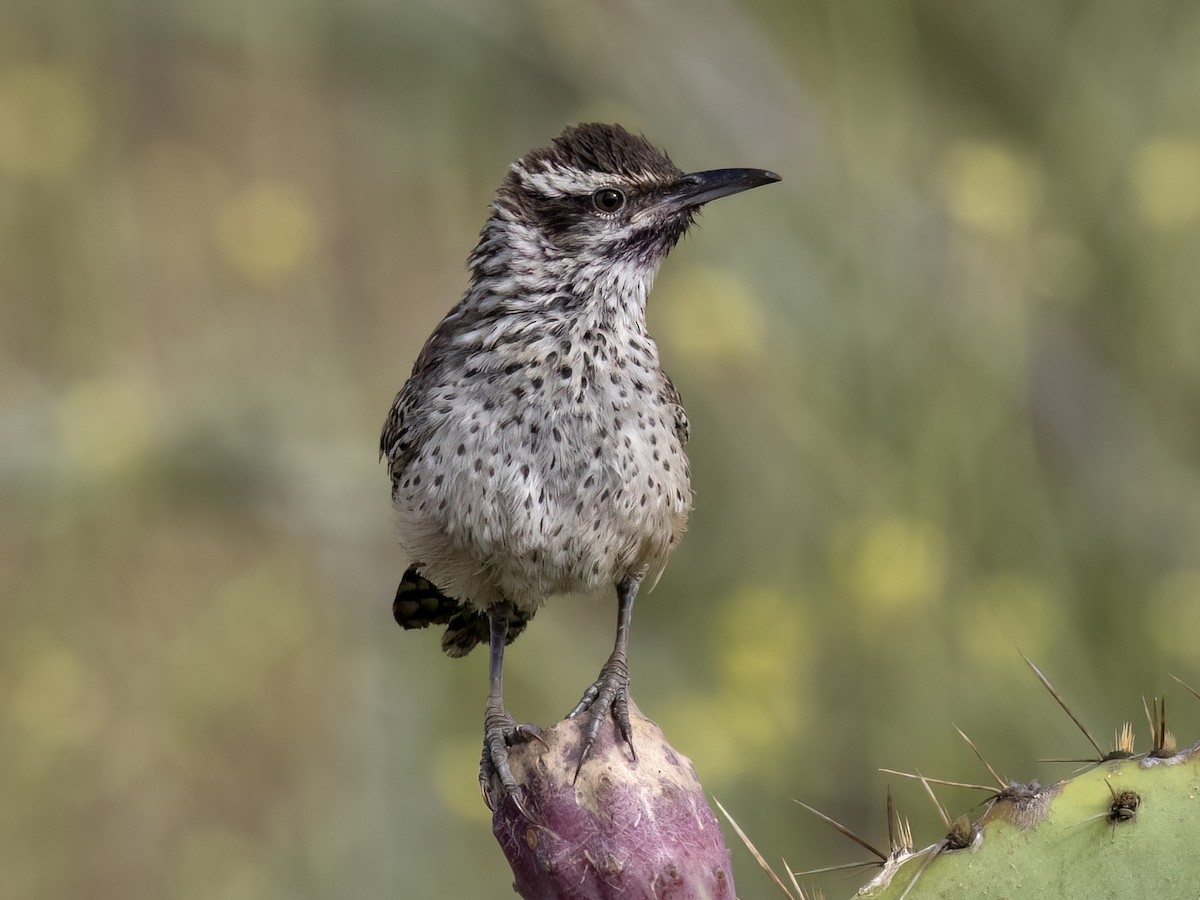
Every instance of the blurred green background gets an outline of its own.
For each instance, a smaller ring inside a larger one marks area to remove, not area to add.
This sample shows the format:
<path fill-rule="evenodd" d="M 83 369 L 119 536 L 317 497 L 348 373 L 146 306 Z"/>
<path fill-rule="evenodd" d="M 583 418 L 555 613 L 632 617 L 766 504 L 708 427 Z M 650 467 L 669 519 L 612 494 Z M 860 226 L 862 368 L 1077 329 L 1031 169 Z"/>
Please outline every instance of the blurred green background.
<path fill-rule="evenodd" d="M 1049 780 L 1064 769 L 1034 760 L 1091 750 L 1024 667 L 1016 648 L 1040 662 L 1103 742 L 1128 717 L 1146 734 L 1139 697 L 1169 690 L 1172 727 L 1194 740 L 1200 711 L 1166 676 L 1200 679 L 1200 6 L 1186 2 L 799 2 L 795 0 L 260 0 L 8 1 L 0 13 L 0 896 L 15 898 L 443 898 L 512 896 L 475 783 L 487 659 L 443 659 L 436 634 L 403 633 L 391 622 L 390 599 L 405 562 L 392 537 L 386 471 L 375 459 L 379 427 L 424 338 L 465 287 L 464 261 L 508 162 L 578 120 L 616 120 L 664 145 L 682 167 L 766 166 L 785 182 L 714 206 L 665 267 L 651 303 L 651 325 L 691 414 L 696 509 L 689 534 L 657 590 L 639 601 L 632 640 L 633 693 L 769 858 L 806 868 L 864 856 L 791 802 L 802 798 L 883 844 L 886 783 L 926 844 L 943 830 L 920 787 L 876 772 L 881 765 L 979 782 L 987 776 L 950 727 L 958 723 L 1006 776 Z M 615 608 L 550 604 L 508 655 L 508 703 L 518 717 L 549 724 L 570 708 L 610 650 Z M 770 896 L 773 890 L 733 839 L 740 896 Z M 947 805 L 963 812 L 980 797 L 946 789 Z M 828 879 L 830 896 L 850 894 L 854 880 Z"/>

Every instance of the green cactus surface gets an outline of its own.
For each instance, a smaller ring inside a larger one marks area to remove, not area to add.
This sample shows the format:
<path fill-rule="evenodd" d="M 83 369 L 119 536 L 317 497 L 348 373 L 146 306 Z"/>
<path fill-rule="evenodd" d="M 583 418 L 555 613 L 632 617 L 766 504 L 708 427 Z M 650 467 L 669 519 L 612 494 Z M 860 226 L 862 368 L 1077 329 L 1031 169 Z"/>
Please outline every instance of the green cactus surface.
<path fill-rule="evenodd" d="M 894 898 L 1057 898 L 1194 898 L 1200 895 L 1197 846 L 1200 841 L 1200 747 L 1200 743 L 1171 756 L 1110 759 L 1074 776 L 1043 788 L 1033 785 L 1001 793 L 974 822 L 960 821 L 947 838 L 925 849 L 896 854 L 858 895 L 882 900 Z"/>

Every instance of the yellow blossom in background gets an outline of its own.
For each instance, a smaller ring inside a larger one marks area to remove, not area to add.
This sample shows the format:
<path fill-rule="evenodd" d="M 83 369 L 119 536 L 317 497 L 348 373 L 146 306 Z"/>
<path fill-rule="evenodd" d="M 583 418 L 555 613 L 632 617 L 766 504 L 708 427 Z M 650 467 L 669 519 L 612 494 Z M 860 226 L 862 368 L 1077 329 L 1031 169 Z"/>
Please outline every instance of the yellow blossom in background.
<path fill-rule="evenodd" d="M 775 765 L 807 722 L 807 707 L 801 700 L 812 689 L 807 668 L 811 657 L 811 599 L 767 586 L 744 586 L 720 605 L 711 627 L 717 669 L 713 681 L 720 688 L 693 690 L 672 699 L 660 716 L 664 729 L 678 748 L 693 747 L 694 761 L 702 770 L 703 777 L 718 780 L 735 777 L 746 768 L 748 760 Z"/>
<path fill-rule="evenodd" d="M 84 659 L 66 646 L 51 644 L 32 654 L 17 671 L 8 714 L 21 736 L 23 747 L 29 751 L 19 762 L 31 766 L 52 765 L 57 751 L 83 745 L 95 735 L 108 716 L 108 699 Z"/>
<path fill-rule="evenodd" d="M 1130 179 L 1135 210 L 1145 223 L 1163 231 L 1172 231 L 1186 227 L 1200 218 L 1200 139 L 1157 137 L 1144 142 L 1134 155 L 1130 171 Z"/>
<path fill-rule="evenodd" d="M 143 459 L 154 438 L 154 418 L 153 399 L 145 383 L 129 379 L 101 379 L 80 382 L 69 389 L 58 404 L 58 421 L 63 452 L 76 471 L 86 476 L 110 476 L 135 465 Z"/>
<path fill-rule="evenodd" d="M 993 237 L 1007 239 L 1028 230 L 1042 200 L 1042 179 L 1039 171 L 1031 162 L 1002 145 L 984 141 L 962 141 L 952 145 L 941 161 L 937 176 L 938 187 L 949 214 L 963 225 Z"/>
<path fill-rule="evenodd" d="M 229 267 L 249 281 L 264 287 L 274 286 L 294 272 L 313 248 L 318 238 L 317 216 L 309 197 L 297 187 L 282 182 L 260 181 L 233 195 L 219 211 L 215 224 L 217 244 L 223 258 Z"/>
<path fill-rule="evenodd" d="M 478 782 L 472 775 L 478 770 L 480 759 L 481 739 L 473 734 L 470 738 L 448 737 L 438 740 L 436 751 L 432 753 L 429 759 L 433 787 L 443 806 L 456 816 L 464 820 L 485 823 L 490 822 L 491 815 L 481 798 Z"/>
<path fill-rule="evenodd" d="M 768 764 L 775 765 L 780 754 L 785 756 L 789 743 L 800 730 L 797 723 L 802 713 L 798 706 L 788 707 L 786 720 L 782 719 L 757 696 L 723 690 L 718 692 L 692 692 L 674 696 L 656 717 L 674 747 L 687 755 L 696 767 L 701 779 L 708 785 L 735 779 L 749 768 Z"/>
<path fill-rule="evenodd" d="M 930 603 L 943 584 L 946 564 L 944 541 L 935 524 L 922 519 L 897 516 L 888 516 L 868 521 L 837 536 L 834 542 L 835 559 L 850 590 L 866 609 L 873 612 L 894 611 L 923 607 Z"/>
<path fill-rule="evenodd" d="M 0 68 L 0 174 L 52 182 L 62 180 L 73 173 L 92 139 L 94 129 L 93 116 L 80 78 L 74 70 L 62 65 L 26 63 Z"/>
<path fill-rule="evenodd" d="M 271 673 L 287 668 L 313 641 L 315 625 L 306 597 L 309 590 L 302 562 L 283 556 L 266 559 L 233 574 L 188 615 L 174 632 L 159 641 L 157 678 L 170 685 L 177 700 L 176 712 L 181 722 L 207 721 L 247 706 L 268 703 Z M 268 704 L 258 718 L 269 719 L 278 712 Z M 210 665 L 215 651 L 221 661 L 219 666 Z"/>
<path fill-rule="evenodd" d="M 727 270 L 704 265 L 688 266 L 681 274 L 663 283 L 650 300 L 650 318 L 663 343 L 669 346 L 674 356 L 705 364 L 720 360 L 744 360 L 756 358 L 761 352 L 764 327 L 761 310 L 746 285 Z"/>
<path fill-rule="evenodd" d="M 736 691 L 744 690 L 757 691 L 786 689 L 794 691 L 798 670 L 807 654 L 808 611 L 802 598 L 784 596 L 779 591 L 763 587 L 745 587 L 718 607 L 719 615 L 713 620 L 712 629 L 722 676 L 720 681 Z"/>

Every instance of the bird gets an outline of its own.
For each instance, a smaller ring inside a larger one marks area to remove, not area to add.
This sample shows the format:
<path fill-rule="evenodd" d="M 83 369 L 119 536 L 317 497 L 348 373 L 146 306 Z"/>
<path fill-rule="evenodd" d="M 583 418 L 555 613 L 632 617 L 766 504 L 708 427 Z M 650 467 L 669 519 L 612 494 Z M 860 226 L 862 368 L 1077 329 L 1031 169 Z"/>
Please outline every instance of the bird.
<path fill-rule="evenodd" d="M 561 596 L 617 599 L 617 634 L 611 654 L 568 718 L 586 716 L 576 777 L 610 714 L 635 760 L 629 713 L 628 643 L 634 602 L 641 589 L 654 587 L 683 534 L 693 502 L 686 445 L 690 427 L 677 388 L 660 366 L 659 350 L 646 325 L 646 301 L 661 265 L 706 202 L 781 180 L 775 172 L 732 167 L 686 173 L 647 138 L 614 124 L 588 123 L 569 126 L 547 146 L 528 152 L 509 166 L 468 263 L 470 287 L 429 336 L 388 412 L 379 445 L 389 471 L 399 544 L 410 560 L 393 600 L 393 618 L 406 629 L 445 625 L 441 649 L 455 658 L 482 644 L 489 646 L 489 678 L 479 779 L 489 807 L 495 781 L 505 797 L 520 797 L 507 757 L 510 746 L 542 737 L 539 727 L 517 722 L 503 703 L 503 653 L 548 599 Z"/>

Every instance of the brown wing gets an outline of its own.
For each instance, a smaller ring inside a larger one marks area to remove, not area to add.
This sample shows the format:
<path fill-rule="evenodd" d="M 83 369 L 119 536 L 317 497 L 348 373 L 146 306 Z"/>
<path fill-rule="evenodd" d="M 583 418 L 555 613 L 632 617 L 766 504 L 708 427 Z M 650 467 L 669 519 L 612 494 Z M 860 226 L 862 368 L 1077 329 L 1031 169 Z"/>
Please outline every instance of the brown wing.
<path fill-rule="evenodd" d="M 397 393 L 384 424 L 380 439 L 380 456 L 387 459 L 390 474 L 393 482 L 397 481 L 412 456 L 414 443 L 410 425 L 411 414 L 408 408 L 411 394 L 410 381 Z"/>
<path fill-rule="evenodd" d="M 663 373 L 663 386 L 662 397 L 674 411 L 674 424 L 676 433 L 681 445 L 686 445 L 690 435 L 690 427 L 689 420 L 682 404 L 681 396 L 669 376 Z"/>
<path fill-rule="evenodd" d="M 393 483 L 398 482 L 405 468 L 432 430 L 434 421 L 420 405 L 444 374 L 447 355 L 451 353 L 450 341 L 461 315 L 462 302 L 438 326 L 427 340 L 416 360 L 408 380 L 394 398 L 380 437 L 380 456 L 387 459 Z M 450 371 L 463 368 L 450 365 Z"/>

